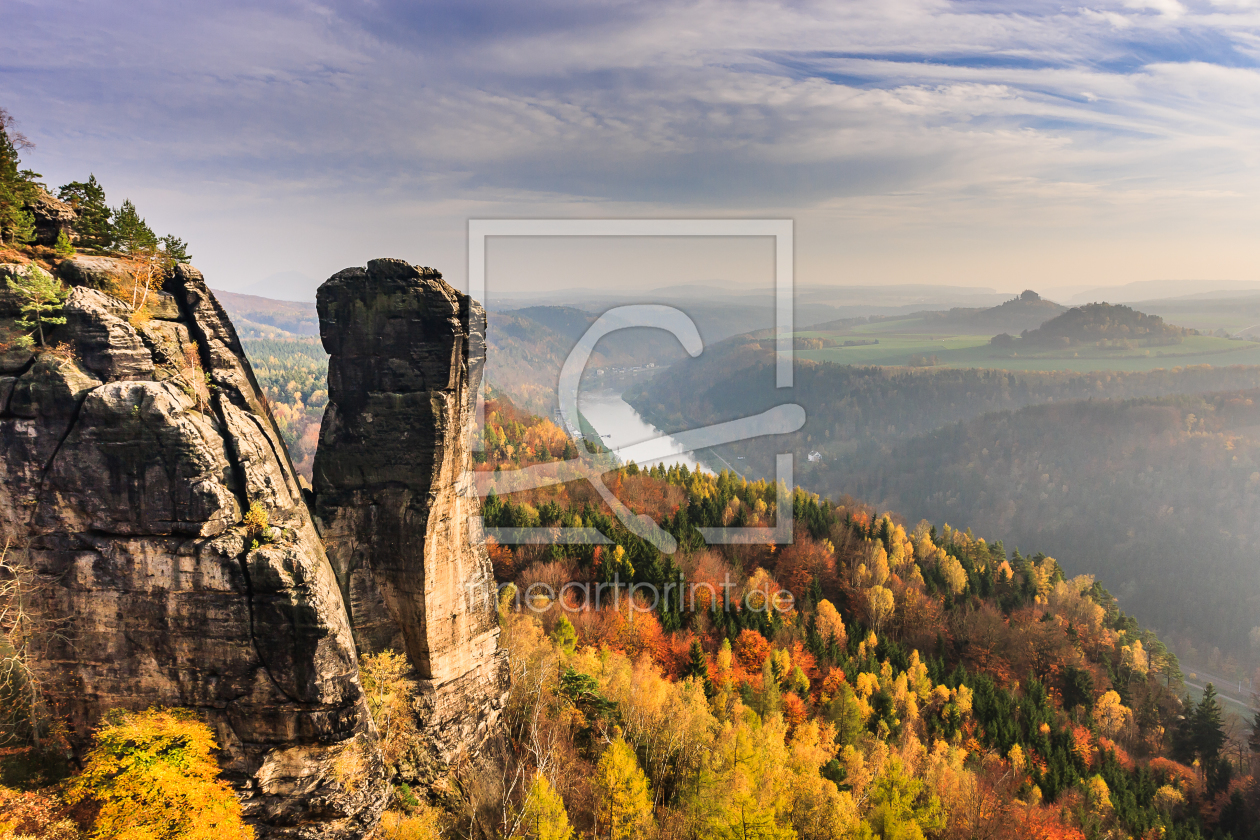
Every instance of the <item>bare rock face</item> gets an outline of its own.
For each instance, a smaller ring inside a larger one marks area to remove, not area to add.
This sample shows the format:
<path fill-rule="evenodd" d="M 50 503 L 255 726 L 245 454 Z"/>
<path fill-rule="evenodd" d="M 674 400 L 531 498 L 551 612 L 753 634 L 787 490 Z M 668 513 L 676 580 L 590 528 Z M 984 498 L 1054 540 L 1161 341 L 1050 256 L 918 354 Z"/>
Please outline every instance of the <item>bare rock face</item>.
<path fill-rule="evenodd" d="M 65 233 L 68 239 L 72 241 L 77 238 L 73 231 L 72 227 L 78 216 L 72 207 L 44 190 L 40 190 L 40 194 L 24 208 L 33 215 L 35 231 L 35 244 L 49 246 L 54 246 L 61 233 Z"/>
<path fill-rule="evenodd" d="M 131 322 L 129 307 L 93 288 L 75 287 L 63 310 L 67 320 L 50 339 L 73 348 L 73 356 L 13 352 L 0 355 L 0 527 L 44 582 L 36 595 L 37 612 L 60 629 L 40 638 L 34 659 L 51 700 L 67 716 L 75 746 L 81 746 L 106 709 L 184 706 L 200 711 L 216 730 L 226 777 L 237 787 L 247 818 L 263 838 L 360 838 L 374 827 L 389 794 L 376 736 L 358 678 L 356 651 L 342 593 L 303 500 L 292 466 L 231 325 L 196 270 L 181 265 L 151 309 L 155 320 Z M 265 535 L 247 534 L 242 513 L 256 502 L 267 510 L 271 527 Z M 122 269 L 93 257 L 96 279 Z M 95 286 L 87 272 L 61 271 Z M 0 311 L 0 326 L 12 327 L 12 316 Z"/>
<path fill-rule="evenodd" d="M 347 605 L 360 653 L 392 648 L 406 653 L 423 689 L 418 723 L 433 745 L 432 757 L 445 764 L 479 748 L 495 722 L 505 690 L 492 571 L 484 544 L 469 533 L 468 519 L 481 508 L 472 484 L 470 434 L 484 356 L 474 333 L 485 320 L 479 304 L 446 283 L 438 272 L 391 258 L 340 271 L 320 287 L 317 297 L 323 346 L 329 353 L 329 397 L 314 465 L 315 514 Z"/>

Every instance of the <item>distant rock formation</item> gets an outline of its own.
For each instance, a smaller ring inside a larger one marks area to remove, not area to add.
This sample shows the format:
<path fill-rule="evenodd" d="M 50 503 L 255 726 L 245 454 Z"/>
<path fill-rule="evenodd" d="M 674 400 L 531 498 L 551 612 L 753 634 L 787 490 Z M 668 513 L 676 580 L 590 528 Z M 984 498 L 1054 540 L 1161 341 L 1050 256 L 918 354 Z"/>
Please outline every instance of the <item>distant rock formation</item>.
<path fill-rule="evenodd" d="M 65 233 L 68 240 L 73 241 L 76 237 L 73 231 L 73 225 L 77 218 L 77 214 L 71 206 L 41 189 L 38 196 L 23 208 L 32 214 L 35 231 L 34 244 L 48 246 L 55 245 L 60 234 Z"/>
<path fill-rule="evenodd" d="M 388 798 L 388 783 L 358 676 L 355 647 L 340 588 L 313 525 L 286 451 L 231 324 L 195 268 L 180 265 L 148 307 L 149 317 L 133 319 L 128 305 L 90 286 L 124 271 L 120 265 L 96 257 L 63 262 L 59 274 L 77 283 L 63 309 L 67 324 L 55 328 L 49 341 L 64 346 L 61 353 L 33 354 L 11 345 L 0 354 L 0 528 L 43 581 L 33 606 L 59 630 L 37 638 L 34 663 L 51 701 L 68 719 L 74 744 L 81 746 L 106 709 L 186 706 L 204 714 L 217 732 L 225 775 L 239 789 L 246 817 L 264 838 L 360 838 L 373 828 Z M 263 506 L 271 524 L 265 533 L 249 533 L 242 520 L 251 503 Z M 18 300 L 0 294 L 0 338 L 11 333 Z"/>
<path fill-rule="evenodd" d="M 485 318 L 479 304 L 446 283 L 438 272 L 392 259 L 380 259 L 337 273 L 319 288 L 317 297 L 322 340 L 329 354 L 329 398 L 314 466 L 315 511 L 330 560 L 340 582 L 360 653 L 392 648 L 406 653 L 422 686 L 418 722 L 433 744 L 433 759 L 446 764 L 482 743 L 495 722 L 505 689 L 492 570 L 484 544 L 469 533 L 469 518 L 481 509 L 472 484 L 470 442 L 476 393 L 485 360 L 478 331 Z"/>

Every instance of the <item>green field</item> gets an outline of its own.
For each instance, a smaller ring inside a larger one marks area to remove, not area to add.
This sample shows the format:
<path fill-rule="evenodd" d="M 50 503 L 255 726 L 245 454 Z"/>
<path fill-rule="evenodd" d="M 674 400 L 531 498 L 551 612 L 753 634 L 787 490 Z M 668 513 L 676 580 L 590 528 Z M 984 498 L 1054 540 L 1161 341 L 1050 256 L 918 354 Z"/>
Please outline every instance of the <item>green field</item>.
<path fill-rule="evenodd" d="M 1260 365 L 1260 343 L 1205 336 L 1191 336 L 1179 344 L 1162 346 L 1102 347 L 1087 345 L 1014 353 L 991 347 L 989 335 L 953 335 L 941 332 L 926 333 L 918 318 L 869 324 L 838 332 L 803 331 L 795 334 L 799 338 L 822 338 L 842 342 L 846 340 L 877 339 L 880 343 L 873 345 L 796 350 L 797 358 L 855 365 L 929 365 L 935 356 L 935 366 L 945 367 L 1043 371 L 1140 371 L 1196 365 Z"/>

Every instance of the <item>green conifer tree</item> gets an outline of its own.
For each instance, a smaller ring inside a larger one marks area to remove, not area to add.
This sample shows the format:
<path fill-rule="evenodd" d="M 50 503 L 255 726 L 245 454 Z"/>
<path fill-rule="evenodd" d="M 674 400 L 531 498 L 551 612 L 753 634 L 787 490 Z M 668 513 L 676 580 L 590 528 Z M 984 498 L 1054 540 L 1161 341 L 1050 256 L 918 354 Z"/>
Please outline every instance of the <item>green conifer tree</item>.
<path fill-rule="evenodd" d="M 1257 710 L 1252 725 L 1252 729 L 1248 743 L 1251 751 L 1260 760 L 1260 710 Z"/>
<path fill-rule="evenodd" d="M 841 744 L 855 744 L 865 728 L 861 710 L 852 687 L 847 682 L 841 683 L 835 695 L 828 704 L 825 711 L 827 719 L 835 726 L 837 742 Z"/>
<path fill-rule="evenodd" d="M 57 325 L 66 323 L 66 319 L 53 314 L 70 294 L 60 282 L 31 261 L 23 270 L 17 280 L 9 279 L 8 286 L 20 296 L 22 317 L 15 322 L 22 328 L 35 331 L 39 346 L 45 345 L 44 324 Z M 34 340 L 27 335 L 22 343 L 29 346 Z"/>
<path fill-rule="evenodd" d="M 113 228 L 116 247 L 126 254 L 135 254 L 154 251 L 158 248 L 158 239 L 144 219 L 140 217 L 133 203 L 128 199 L 114 212 L 115 218 Z"/>
<path fill-rule="evenodd" d="M 759 704 L 758 711 L 763 719 L 780 712 L 782 707 L 782 700 L 780 688 L 773 669 L 772 658 L 768 656 L 763 664 L 762 673 L 762 689 L 758 696 Z"/>
<path fill-rule="evenodd" d="M 87 182 L 72 182 L 61 187 L 58 193 L 60 199 L 70 204 L 78 215 L 74 227 L 81 247 L 101 251 L 108 251 L 113 247 L 114 239 L 112 220 L 113 212 L 106 203 L 105 192 L 92 174 Z"/>
<path fill-rule="evenodd" d="M 187 243 L 178 237 L 168 234 L 160 238 L 160 248 L 167 263 L 171 265 L 190 263 L 191 257 L 187 250 Z"/>
<path fill-rule="evenodd" d="M 690 647 L 688 661 L 683 674 L 684 678 L 691 677 L 701 681 L 707 697 L 713 697 L 714 687 L 709 675 L 707 657 L 699 640 L 694 638 Z"/>
<path fill-rule="evenodd" d="M 23 243 L 30 241 L 34 235 L 34 219 L 23 207 L 38 196 L 40 188 L 38 173 L 20 169 L 20 150 L 34 147 L 15 127 L 12 118 L 4 109 L 0 108 L 0 241 Z"/>
<path fill-rule="evenodd" d="M 60 230 L 54 248 L 55 252 L 62 257 L 74 255 L 75 250 L 64 230 Z"/>
<path fill-rule="evenodd" d="M 1192 735 L 1195 752 L 1205 765 L 1217 760 L 1227 739 L 1224 730 L 1223 711 L 1217 699 L 1217 693 L 1213 684 L 1208 683 L 1205 689 L 1203 698 L 1195 709 L 1192 718 Z"/>

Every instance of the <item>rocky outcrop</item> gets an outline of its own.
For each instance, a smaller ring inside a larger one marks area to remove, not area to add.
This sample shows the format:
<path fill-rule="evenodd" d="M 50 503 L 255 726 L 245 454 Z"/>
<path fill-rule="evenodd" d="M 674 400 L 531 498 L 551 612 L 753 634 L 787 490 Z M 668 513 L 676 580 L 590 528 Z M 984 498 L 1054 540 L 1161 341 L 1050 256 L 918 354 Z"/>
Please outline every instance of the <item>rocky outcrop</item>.
<path fill-rule="evenodd" d="M 67 322 L 50 336 L 61 350 L 36 354 L 12 347 L 0 354 L 0 527 L 41 580 L 34 607 L 52 629 L 38 638 L 34 661 L 49 698 L 67 718 L 77 747 L 108 709 L 182 705 L 202 712 L 217 732 L 225 775 L 240 792 L 246 816 L 265 838 L 359 838 L 372 828 L 389 792 L 358 675 L 354 641 L 339 582 L 318 538 L 286 451 L 231 325 L 196 270 L 181 265 L 149 306 L 148 318 L 135 318 L 127 305 L 94 288 L 123 268 L 91 257 L 90 266 L 67 260 L 59 274 L 78 281 L 63 309 Z M 248 532 L 242 514 L 253 504 L 267 510 L 270 528 Z M 12 314 L 0 300 L 0 333 L 13 334 Z"/>
<path fill-rule="evenodd" d="M 38 196 L 27 204 L 24 209 L 32 215 L 35 229 L 34 244 L 48 246 L 55 245 L 60 234 L 64 233 L 69 241 L 73 241 L 76 237 L 73 231 L 73 225 L 77 218 L 77 214 L 71 206 L 41 189 Z"/>
<path fill-rule="evenodd" d="M 481 745 L 495 722 L 505 688 L 491 566 L 483 542 L 469 533 L 469 517 L 480 512 L 472 482 L 470 442 L 476 393 L 485 359 L 476 332 L 485 319 L 479 304 L 446 283 L 438 272 L 387 258 L 339 272 L 320 287 L 317 294 L 322 341 L 329 354 L 329 397 L 314 465 L 315 513 L 362 653 L 389 648 L 406 652 L 422 687 L 418 718 L 437 762 L 448 763 Z"/>

